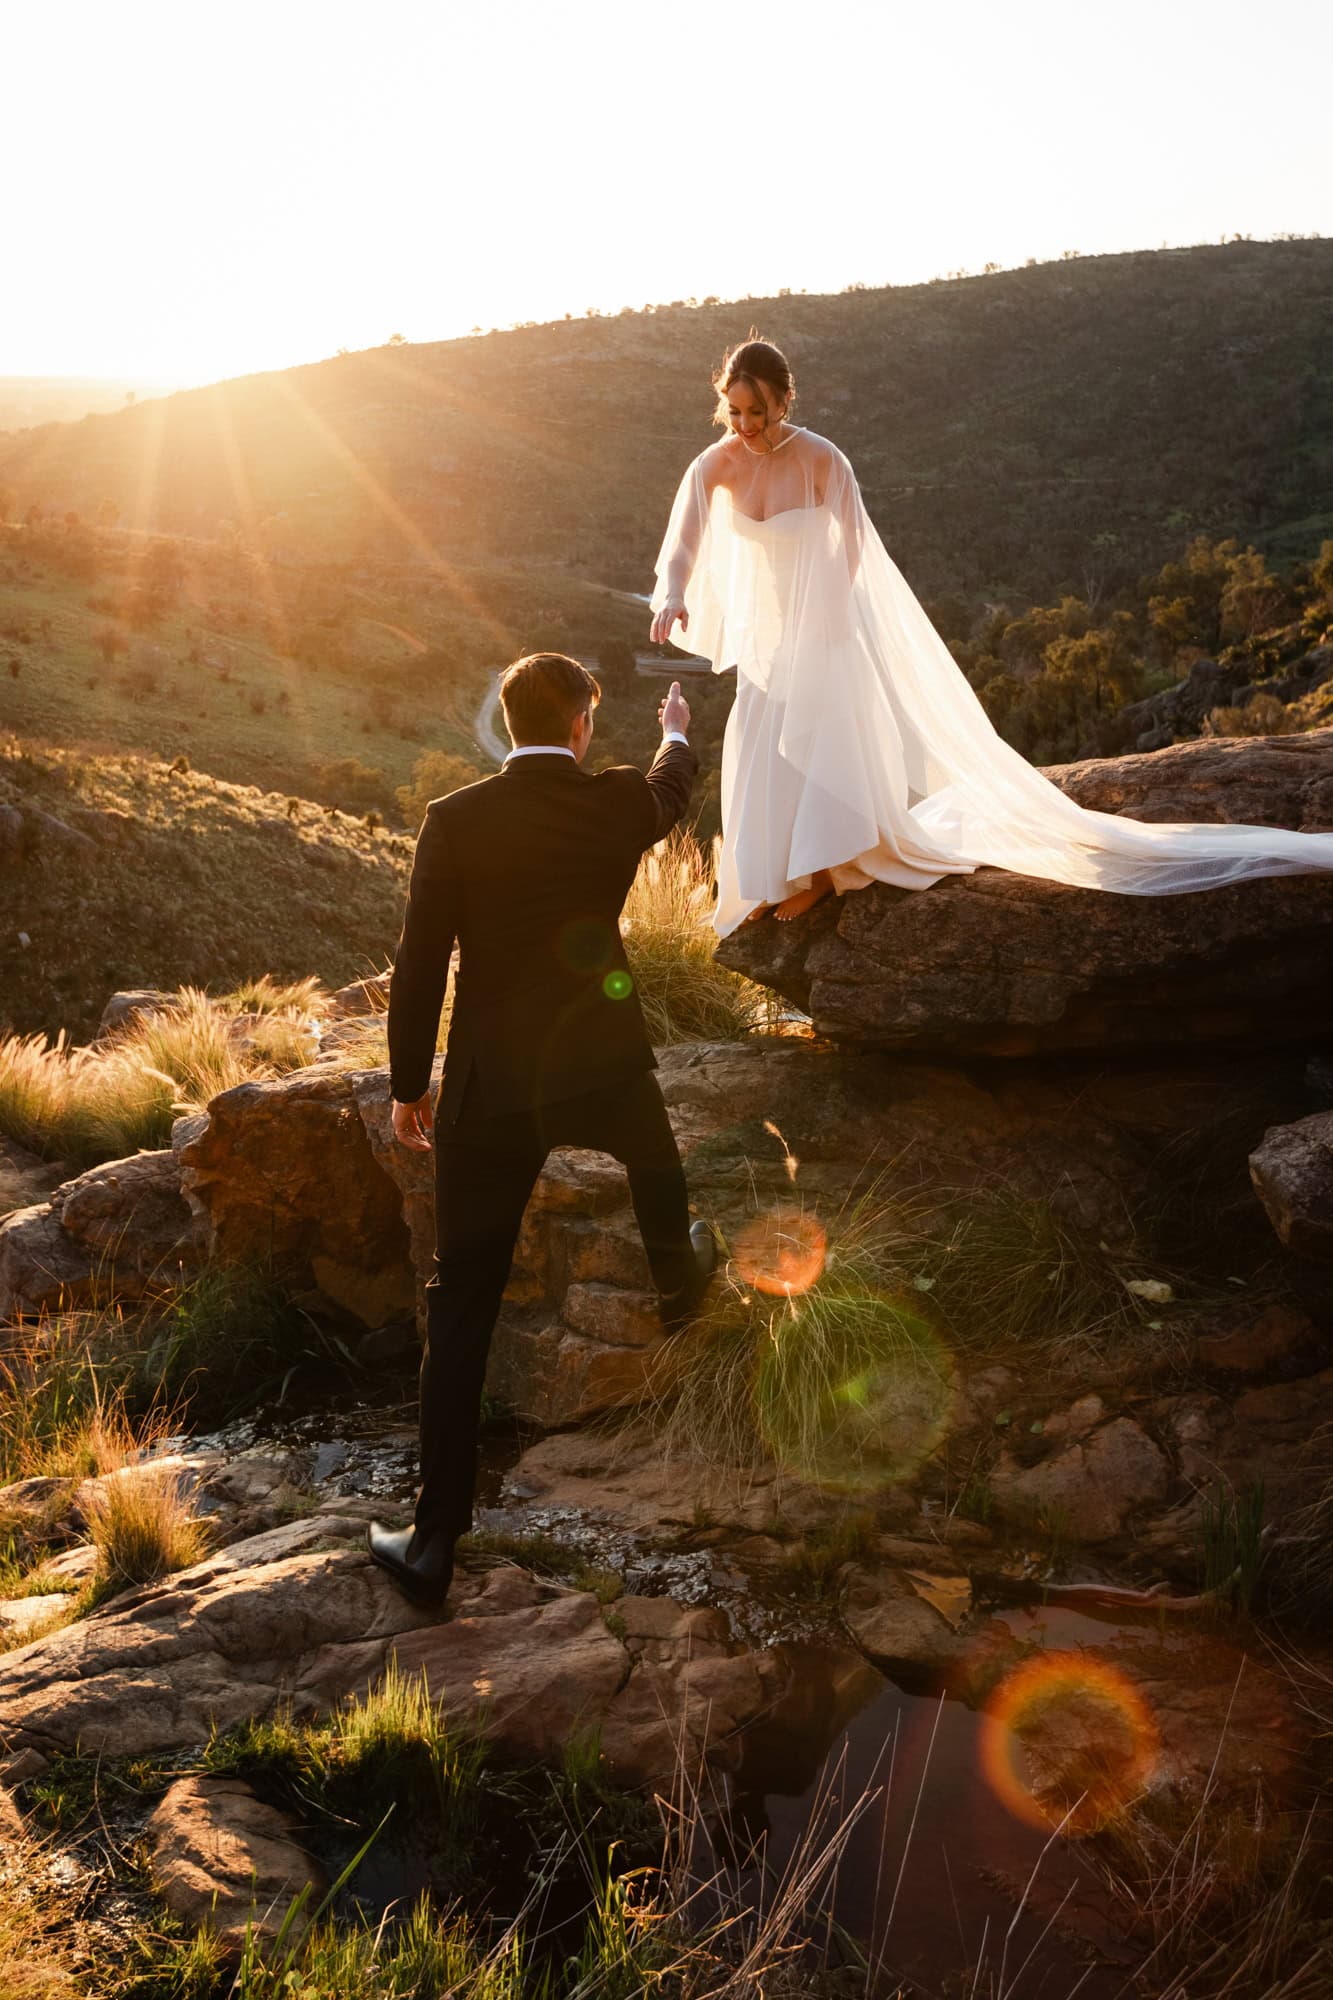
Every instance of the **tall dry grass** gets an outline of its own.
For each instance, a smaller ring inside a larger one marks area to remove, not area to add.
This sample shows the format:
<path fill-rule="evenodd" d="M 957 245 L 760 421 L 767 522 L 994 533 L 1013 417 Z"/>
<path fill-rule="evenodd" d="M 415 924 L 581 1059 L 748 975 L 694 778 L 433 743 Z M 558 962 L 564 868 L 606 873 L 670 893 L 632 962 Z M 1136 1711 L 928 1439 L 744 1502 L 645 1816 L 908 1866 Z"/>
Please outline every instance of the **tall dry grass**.
<path fill-rule="evenodd" d="M 123 1032 L 86 1046 L 70 1046 L 62 1030 L 53 1041 L 41 1034 L 0 1038 L 0 1131 L 37 1154 L 69 1163 L 74 1169 L 168 1144 L 175 1117 L 204 1107 L 215 1095 L 253 1077 L 279 1074 L 310 1061 L 317 1045 L 304 1013 L 294 1006 L 264 1007 L 264 1017 L 243 1040 L 232 1015 L 198 988 L 183 987 L 167 1009 L 135 1018 Z"/>
<path fill-rule="evenodd" d="M 716 939 L 711 920 L 716 891 L 716 852 L 707 855 L 692 836 L 678 828 L 643 858 L 625 906 L 623 924 L 627 953 L 651 1040 L 656 1047 L 689 1040 L 737 1040 L 774 1023 L 774 1002 L 771 993 L 716 963 Z"/>

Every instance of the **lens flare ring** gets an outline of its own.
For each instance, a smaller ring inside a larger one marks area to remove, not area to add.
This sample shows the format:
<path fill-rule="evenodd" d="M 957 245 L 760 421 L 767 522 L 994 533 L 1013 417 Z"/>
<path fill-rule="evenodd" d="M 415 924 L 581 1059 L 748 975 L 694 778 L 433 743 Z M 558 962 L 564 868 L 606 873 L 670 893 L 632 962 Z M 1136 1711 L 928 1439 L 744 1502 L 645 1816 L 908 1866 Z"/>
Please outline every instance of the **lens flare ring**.
<path fill-rule="evenodd" d="M 987 1783 L 1017 1819 L 1044 1829 L 1063 1823 L 1066 1832 L 1081 1835 L 1096 1831 L 1123 1812 L 1151 1781 L 1160 1755 L 1160 1734 L 1142 1693 L 1121 1670 L 1092 1654 L 1066 1651 L 1043 1654 L 1022 1664 L 1001 1682 L 983 1712 L 980 1757 Z"/>

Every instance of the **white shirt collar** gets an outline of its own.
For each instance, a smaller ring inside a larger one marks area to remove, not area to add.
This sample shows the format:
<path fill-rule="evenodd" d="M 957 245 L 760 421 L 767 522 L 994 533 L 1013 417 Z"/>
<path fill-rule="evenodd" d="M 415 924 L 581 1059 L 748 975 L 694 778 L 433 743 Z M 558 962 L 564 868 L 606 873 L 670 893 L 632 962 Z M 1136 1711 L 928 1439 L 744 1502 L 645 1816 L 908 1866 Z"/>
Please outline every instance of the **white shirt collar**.
<path fill-rule="evenodd" d="M 558 754 L 574 759 L 574 752 L 566 745 L 525 745 L 513 747 L 504 760 L 506 764 L 518 758 L 529 756 Z"/>

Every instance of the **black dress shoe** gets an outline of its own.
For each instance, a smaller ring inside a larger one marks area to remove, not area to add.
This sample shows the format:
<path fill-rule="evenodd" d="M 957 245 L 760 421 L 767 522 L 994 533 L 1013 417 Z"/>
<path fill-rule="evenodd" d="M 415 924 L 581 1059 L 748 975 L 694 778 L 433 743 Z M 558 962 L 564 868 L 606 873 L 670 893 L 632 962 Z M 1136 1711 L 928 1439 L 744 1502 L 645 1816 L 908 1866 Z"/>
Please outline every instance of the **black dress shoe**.
<path fill-rule="evenodd" d="M 679 1333 L 690 1323 L 703 1299 L 717 1267 L 717 1242 L 710 1225 L 701 1219 L 691 1224 L 689 1234 L 695 1262 L 695 1274 L 683 1289 L 675 1294 L 662 1296 L 659 1306 L 659 1314 L 665 1331 L 669 1334 Z"/>
<path fill-rule="evenodd" d="M 406 1593 L 416 1601 L 435 1609 L 443 1604 L 451 1583 L 454 1565 L 453 1540 L 447 1535 L 424 1535 L 415 1529 L 389 1530 L 376 1521 L 367 1527 L 367 1544 L 372 1558 L 392 1575 Z"/>

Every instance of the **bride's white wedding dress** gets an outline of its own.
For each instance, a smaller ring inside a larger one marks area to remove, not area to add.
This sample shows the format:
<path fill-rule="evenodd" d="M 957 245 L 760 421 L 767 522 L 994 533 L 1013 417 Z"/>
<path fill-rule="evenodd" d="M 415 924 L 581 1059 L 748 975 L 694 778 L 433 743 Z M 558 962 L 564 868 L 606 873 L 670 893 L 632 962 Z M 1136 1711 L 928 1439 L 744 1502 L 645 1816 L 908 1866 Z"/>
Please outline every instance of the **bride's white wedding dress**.
<path fill-rule="evenodd" d="M 722 844 L 716 930 L 725 937 L 754 909 L 794 895 L 826 868 L 839 892 L 879 881 L 916 889 L 984 865 L 1068 883 L 1145 896 L 1196 891 L 1259 876 L 1333 869 L 1333 833 L 1299 833 L 1256 826 L 1142 822 L 1081 808 L 1004 742 L 888 553 L 867 514 L 849 461 L 834 445 L 808 431 L 796 430 L 762 456 L 734 436 L 713 445 L 689 465 L 679 488 L 658 562 L 653 608 L 684 603 L 689 625 L 672 643 L 738 675 L 737 697 L 726 726 L 722 766 Z"/>

